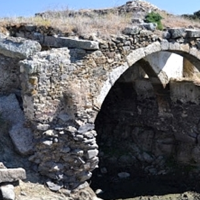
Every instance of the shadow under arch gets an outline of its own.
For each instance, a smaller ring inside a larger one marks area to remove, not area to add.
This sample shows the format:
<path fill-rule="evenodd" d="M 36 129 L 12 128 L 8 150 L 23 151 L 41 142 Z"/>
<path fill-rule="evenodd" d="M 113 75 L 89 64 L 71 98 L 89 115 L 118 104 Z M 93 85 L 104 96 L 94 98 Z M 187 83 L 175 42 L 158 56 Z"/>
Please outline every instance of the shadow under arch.
<path fill-rule="evenodd" d="M 194 151 L 195 145 L 199 142 L 194 138 L 198 136 L 198 117 L 200 110 L 198 105 L 188 102 L 186 104 L 178 102 L 174 103 L 170 101 L 170 87 L 163 88 L 162 82 L 158 78 L 152 67 L 143 58 L 136 62 L 120 76 L 114 84 L 105 99 L 95 122 L 97 134 L 97 140 L 100 150 L 100 168 L 95 171 L 92 180 L 92 188 L 96 189 L 100 188 L 104 191 L 99 196 L 105 199 L 128 198 L 144 195 L 163 195 L 171 193 L 181 193 L 190 190 L 200 192 L 200 188 L 196 183 L 199 179 L 199 172 L 194 175 L 191 173 L 199 168 L 199 163 L 192 154 L 191 164 L 188 165 L 188 160 L 181 160 L 185 156 L 174 156 L 174 153 L 180 154 L 183 153 L 187 158 L 189 157 L 184 150 L 189 146 L 189 151 Z M 159 87 L 165 95 L 165 99 L 170 109 L 163 110 L 166 115 L 158 116 L 159 110 L 158 100 L 156 97 L 156 92 L 155 87 L 150 79 L 151 77 L 157 78 L 157 84 L 162 87 Z M 147 95 L 141 98 L 135 85 L 139 76 L 139 81 L 149 82 L 146 88 L 150 90 Z M 177 53 L 190 61 L 198 70 L 200 62 L 195 56 L 184 52 L 174 51 L 169 52 Z M 129 177 L 120 179 L 118 173 L 123 172 L 128 173 Z M 190 134 L 183 136 L 188 130 L 189 125 L 193 125 L 195 130 L 190 131 Z M 163 162 L 162 158 L 166 158 L 161 168 L 156 169 L 155 165 L 159 166 L 158 162 Z M 130 72 L 134 72 L 138 70 L 138 76 L 134 78 L 130 76 Z M 195 109 L 196 112 L 195 117 L 195 121 L 193 124 L 191 117 Z M 149 79 L 144 78 L 146 73 Z M 179 120 L 184 120 L 180 124 Z M 195 137 L 191 135 L 196 133 Z M 163 151 L 161 154 L 157 151 Z M 154 125 L 157 123 L 161 125 Z"/>

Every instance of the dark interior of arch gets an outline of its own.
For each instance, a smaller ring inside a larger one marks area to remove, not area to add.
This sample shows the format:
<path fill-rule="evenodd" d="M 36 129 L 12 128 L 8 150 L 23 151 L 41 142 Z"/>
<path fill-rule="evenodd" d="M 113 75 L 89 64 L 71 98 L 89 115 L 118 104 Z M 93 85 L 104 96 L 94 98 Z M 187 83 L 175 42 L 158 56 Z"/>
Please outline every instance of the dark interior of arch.
<path fill-rule="evenodd" d="M 191 80 L 172 81 L 164 87 L 153 74 L 146 71 L 144 60 L 140 60 L 130 68 L 118 79 L 109 92 L 95 121 L 95 126 L 97 133 L 97 142 L 99 146 L 99 156 L 100 160 L 99 167 L 94 173 L 91 181 L 91 185 L 94 190 L 101 188 L 103 192 L 98 195 L 104 199 L 112 199 L 129 198 L 144 195 L 162 195 L 171 193 L 184 192 L 189 190 L 200 191 L 199 181 L 200 177 L 200 110 L 199 102 L 200 100 L 200 87 Z M 145 74 L 149 75 L 147 78 Z"/>

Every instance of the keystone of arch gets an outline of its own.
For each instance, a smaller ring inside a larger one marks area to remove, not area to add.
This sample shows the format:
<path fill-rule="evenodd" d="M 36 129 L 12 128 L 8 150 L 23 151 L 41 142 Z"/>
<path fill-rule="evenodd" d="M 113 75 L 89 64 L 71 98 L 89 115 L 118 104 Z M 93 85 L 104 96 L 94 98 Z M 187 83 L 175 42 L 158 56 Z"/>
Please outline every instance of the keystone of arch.
<path fill-rule="evenodd" d="M 129 68 L 131 66 L 136 62 L 141 59 L 145 57 L 145 55 L 144 48 L 141 48 L 134 50 L 126 57 L 126 61 L 127 61 Z"/>
<path fill-rule="evenodd" d="M 161 51 L 161 46 L 160 42 L 155 42 L 151 44 L 146 47 L 137 49 L 132 51 L 126 58 L 126 60 L 128 64 L 129 68 L 131 66 L 139 60 L 150 54 Z"/>
<path fill-rule="evenodd" d="M 160 42 L 156 41 L 158 42 L 155 42 L 151 44 L 144 48 L 145 56 L 149 55 L 153 53 L 161 51 L 161 46 Z"/>

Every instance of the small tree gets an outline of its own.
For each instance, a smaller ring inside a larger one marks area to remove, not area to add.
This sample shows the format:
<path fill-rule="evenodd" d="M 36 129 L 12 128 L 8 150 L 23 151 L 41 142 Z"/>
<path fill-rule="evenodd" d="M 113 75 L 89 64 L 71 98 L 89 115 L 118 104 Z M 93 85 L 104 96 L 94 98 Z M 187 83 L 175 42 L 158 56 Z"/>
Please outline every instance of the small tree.
<path fill-rule="evenodd" d="M 157 25 L 157 29 L 159 30 L 163 30 L 163 26 L 161 20 L 162 19 L 163 19 L 161 15 L 158 13 L 155 12 L 152 12 L 148 13 L 145 17 L 145 21 L 148 23 L 156 23 Z"/>

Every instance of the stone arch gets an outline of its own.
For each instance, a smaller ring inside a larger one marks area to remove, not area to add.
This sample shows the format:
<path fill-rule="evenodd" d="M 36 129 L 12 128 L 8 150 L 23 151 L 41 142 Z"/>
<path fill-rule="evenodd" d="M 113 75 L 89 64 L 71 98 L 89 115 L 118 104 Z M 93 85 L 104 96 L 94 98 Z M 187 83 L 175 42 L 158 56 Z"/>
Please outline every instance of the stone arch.
<path fill-rule="evenodd" d="M 49 51 L 41 52 L 21 62 L 20 61 L 21 72 L 24 79 L 24 87 L 25 95 L 24 101 L 26 104 L 25 111 L 27 119 L 34 123 L 37 129 L 36 134 L 40 139 L 31 160 L 37 164 L 40 173 L 51 178 L 65 183 L 67 187 L 72 188 L 76 187 L 91 177 L 91 173 L 96 167 L 98 163 L 98 146 L 96 143 L 96 134 L 94 126 L 95 119 L 108 93 L 116 81 L 129 69 L 137 62 L 154 53 L 164 51 L 173 52 L 186 57 L 196 66 L 199 62 L 198 50 L 194 48 L 190 48 L 188 44 L 169 43 L 165 40 L 161 42 L 155 42 L 145 47 L 134 50 L 130 50 L 130 52 L 127 56 L 113 53 L 110 57 L 118 56 L 117 58 L 109 59 L 103 49 L 88 52 L 80 49 L 76 50 L 66 48 L 54 49 Z M 47 156 L 50 152 L 57 160 Z M 49 98 L 47 91 L 52 91 L 50 95 L 54 98 Z M 58 171 L 51 170 L 56 166 L 59 166 Z M 151 65 L 152 73 L 156 74 L 154 69 Z M 59 55 L 62 59 L 54 59 Z M 46 71 L 50 72 L 46 78 Z M 74 168 L 70 168 L 71 164 Z M 71 110 L 73 116 L 71 117 Z"/>
<path fill-rule="evenodd" d="M 198 49 L 194 47 L 190 48 L 189 44 L 173 43 L 166 41 L 168 40 L 164 40 L 160 42 L 158 42 L 158 41 L 151 44 L 146 47 L 138 48 L 140 49 L 132 50 L 126 57 L 126 62 L 125 62 L 121 65 L 113 69 L 109 72 L 107 76 L 107 80 L 104 83 L 99 92 L 99 94 L 94 101 L 96 107 L 100 108 L 106 96 L 111 88 L 118 79 L 127 69 L 133 65 L 138 61 L 154 53 L 165 51 L 177 54 L 188 60 L 199 70 L 200 70 L 200 53 Z M 162 79 L 165 79 L 164 75 L 161 73 L 157 75 L 162 83 Z M 152 67 L 152 71 L 156 73 L 156 70 L 150 65 L 148 65 Z"/>
<path fill-rule="evenodd" d="M 169 48 L 163 48 L 162 50 L 161 45 L 163 44 L 159 44 L 159 42 L 152 44 L 149 52 L 147 54 L 148 47 L 135 50 L 131 52 L 132 53 L 127 56 L 127 63 L 123 63 L 125 64 L 123 66 L 119 66 L 118 71 L 116 67 L 110 74 L 110 75 L 106 81 L 107 86 L 111 86 L 109 87 L 112 88 L 117 81 L 127 70 L 131 68 L 137 63 L 149 55 L 152 55 L 153 53 L 165 51 L 178 54 L 185 58 L 187 58 L 192 64 L 196 66 L 198 70 L 200 65 L 199 56 L 199 50 L 195 48 L 189 48 L 189 46 L 185 44 L 183 45 L 179 44 L 178 43 L 176 47 L 173 43 L 170 43 L 166 42 L 168 47 Z M 182 142 L 184 136 L 185 137 L 185 141 L 192 139 L 191 143 L 195 142 L 194 141 L 194 140 L 187 136 L 187 135 L 182 136 L 184 135 L 179 134 L 179 136 L 177 134 L 176 137 L 181 137 L 183 138 L 179 138 L 177 140 Z M 149 136 L 142 136 L 146 137 L 153 137 L 154 132 L 153 131 L 150 127 L 147 128 L 149 128 L 148 132 Z M 195 148 L 190 150 L 193 151 L 193 155 L 198 155 L 199 151 L 196 149 L 200 149 L 197 147 L 193 147 Z M 136 135 L 138 132 L 138 136 L 141 132 L 141 136 L 144 133 L 143 130 L 135 129 Z M 117 73 L 116 76 L 113 74 L 116 70 L 117 72 L 121 71 L 122 73 L 123 74 Z M 184 144 L 183 142 L 178 148 L 183 149 Z M 150 162 L 151 161 L 147 160 L 152 158 L 147 156 L 145 159 L 147 158 L 146 162 Z M 110 147 L 114 149 L 113 151 L 118 148 L 112 146 L 113 142 Z M 130 157 L 123 157 L 126 162 Z M 114 134 L 113 135 L 111 140 L 115 137 L 119 136 L 117 135 L 113 136 Z M 152 66 L 149 65 L 149 67 L 152 67 L 152 71 L 155 72 Z M 182 156 L 178 157 L 182 159 L 185 156 L 181 157 Z M 109 88 L 104 86 L 105 88 L 109 91 L 108 89 Z M 104 128 L 105 127 L 105 123 L 103 123 Z M 116 153 L 116 154 L 121 152 L 113 152 Z M 185 159 L 181 161 L 185 162 Z M 124 147 L 123 143 L 122 146 Z M 188 48 L 188 50 L 185 49 Z M 184 114 L 183 117 L 185 117 Z M 101 150 L 100 153 L 102 153 Z M 97 133 L 98 135 L 98 130 Z"/>

